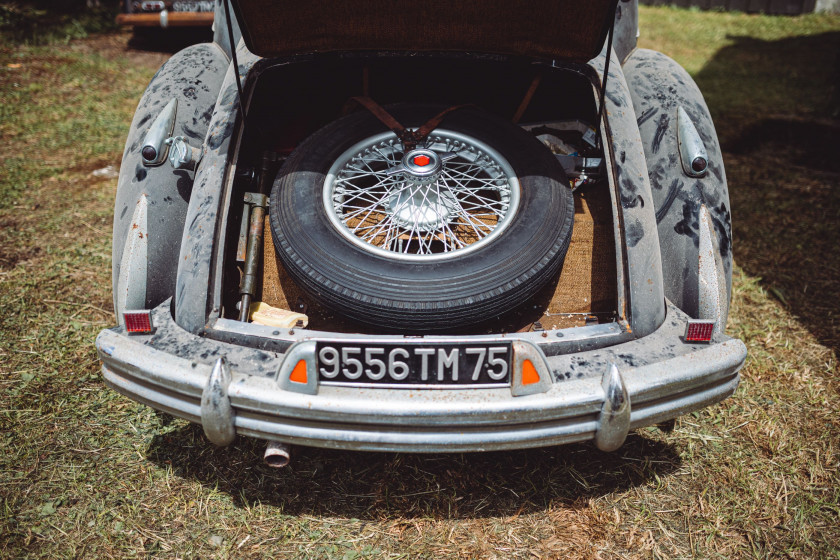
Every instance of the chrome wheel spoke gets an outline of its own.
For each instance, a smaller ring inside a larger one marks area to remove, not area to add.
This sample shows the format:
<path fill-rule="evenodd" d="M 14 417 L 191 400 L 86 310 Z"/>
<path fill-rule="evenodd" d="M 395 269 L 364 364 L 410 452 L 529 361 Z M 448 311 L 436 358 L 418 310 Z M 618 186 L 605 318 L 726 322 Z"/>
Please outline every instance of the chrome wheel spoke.
<path fill-rule="evenodd" d="M 456 132 L 437 130 L 421 147 L 404 155 L 402 146 L 392 133 L 384 133 L 357 144 L 340 156 L 331 169 L 324 187 L 324 203 L 332 224 L 352 243 L 371 252 L 401 260 L 443 259 L 471 251 L 490 241 L 506 229 L 518 207 L 519 185 L 514 172 L 503 156 L 482 142 Z"/>

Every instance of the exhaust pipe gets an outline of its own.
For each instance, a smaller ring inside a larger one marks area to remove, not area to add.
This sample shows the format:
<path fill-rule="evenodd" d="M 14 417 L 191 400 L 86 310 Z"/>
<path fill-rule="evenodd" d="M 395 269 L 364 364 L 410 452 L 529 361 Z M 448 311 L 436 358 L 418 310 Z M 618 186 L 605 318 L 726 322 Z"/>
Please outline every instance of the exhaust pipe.
<path fill-rule="evenodd" d="M 277 441 L 269 441 L 266 448 L 264 456 L 264 461 L 267 466 L 277 468 L 281 468 L 287 466 L 290 461 L 290 447 L 285 443 Z"/>

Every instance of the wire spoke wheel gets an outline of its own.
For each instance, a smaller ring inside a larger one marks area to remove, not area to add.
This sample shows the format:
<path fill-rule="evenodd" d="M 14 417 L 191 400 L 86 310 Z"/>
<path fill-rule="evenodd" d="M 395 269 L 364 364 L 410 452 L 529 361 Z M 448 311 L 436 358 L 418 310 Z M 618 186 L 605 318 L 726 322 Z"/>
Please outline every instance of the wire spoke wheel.
<path fill-rule="evenodd" d="M 510 223 L 518 208 L 520 197 L 520 185 L 512 168 L 504 157 L 485 143 L 457 132 L 438 129 L 419 148 L 407 154 L 394 133 L 383 133 L 357 143 L 337 158 L 324 183 L 323 202 L 331 222 L 342 235 L 357 246 L 373 253 L 401 260 L 428 261 L 452 258 L 474 251 L 498 237 Z M 416 174 L 408 163 L 412 157 L 424 163 Z"/>

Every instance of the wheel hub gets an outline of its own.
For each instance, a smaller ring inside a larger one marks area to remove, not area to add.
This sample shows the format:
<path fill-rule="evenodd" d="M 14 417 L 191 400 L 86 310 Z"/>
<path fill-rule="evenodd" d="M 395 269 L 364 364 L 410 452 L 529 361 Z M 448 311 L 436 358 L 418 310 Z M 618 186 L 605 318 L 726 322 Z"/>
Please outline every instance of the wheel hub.
<path fill-rule="evenodd" d="M 439 154 L 431 150 L 425 149 L 416 149 L 406 153 L 402 161 L 405 177 L 408 182 L 418 185 L 424 185 L 434 183 L 437 179 L 442 168 L 442 161 Z"/>
<path fill-rule="evenodd" d="M 420 232 L 426 232 L 442 228 L 448 223 L 458 207 L 458 202 L 455 196 L 448 190 L 441 190 L 432 185 L 422 185 L 403 190 L 392 195 L 387 202 L 387 206 L 393 219 L 399 227 Z"/>

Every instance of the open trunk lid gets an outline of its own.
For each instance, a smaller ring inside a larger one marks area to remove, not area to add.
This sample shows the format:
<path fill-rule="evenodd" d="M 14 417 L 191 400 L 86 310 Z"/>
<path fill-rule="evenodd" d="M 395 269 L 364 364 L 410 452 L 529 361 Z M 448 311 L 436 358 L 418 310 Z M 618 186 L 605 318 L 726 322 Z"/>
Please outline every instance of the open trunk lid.
<path fill-rule="evenodd" d="M 287 0 L 233 0 L 245 42 L 251 52 L 264 57 L 320 52 L 343 51 L 442 51 L 489 53 L 573 61 L 588 61 L 600 51 L 614 16 L 617 0 L 467 0 L 455 3 L 442 0 L 371 0 L 348 2 L 317 0 L 302 2 Z"/>

